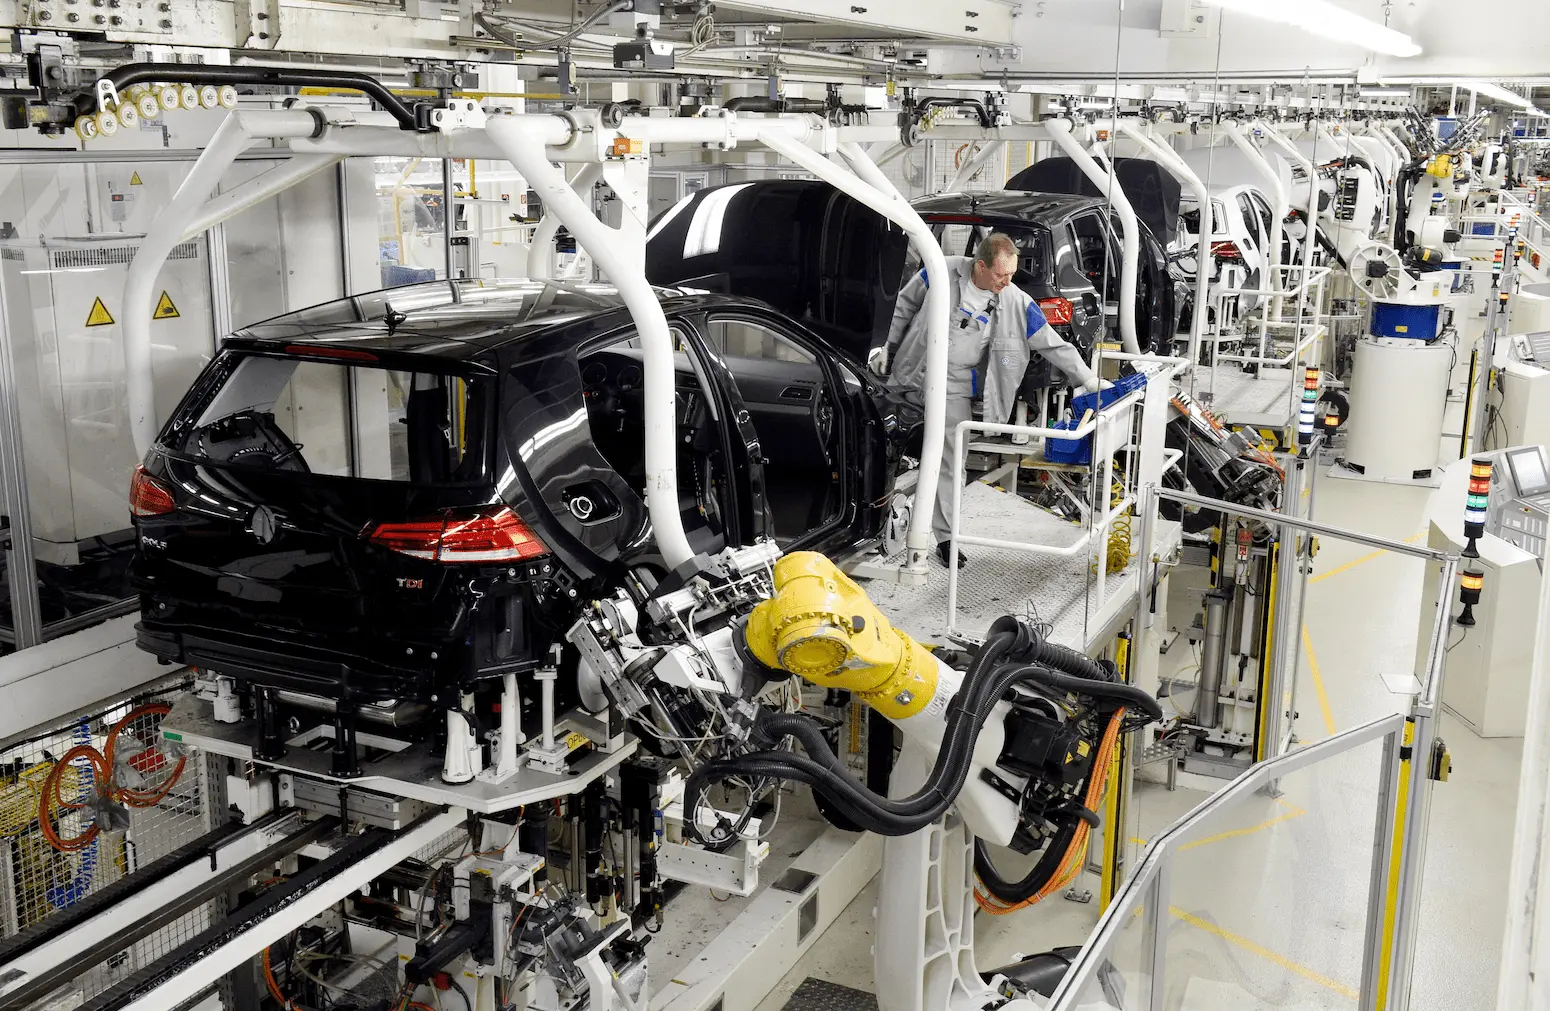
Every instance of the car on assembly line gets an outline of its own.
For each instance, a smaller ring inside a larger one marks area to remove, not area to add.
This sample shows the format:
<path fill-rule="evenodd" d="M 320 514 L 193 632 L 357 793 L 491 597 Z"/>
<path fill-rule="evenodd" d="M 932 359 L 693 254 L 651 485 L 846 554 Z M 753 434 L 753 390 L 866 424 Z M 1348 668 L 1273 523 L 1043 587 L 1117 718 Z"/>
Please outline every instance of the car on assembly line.
<path fill-rule="evenodd" d="M 1247 185 L 1234 185 L 1211 192 L 1213 219 L 1208 280 L 1214 288 L 1245 289 L 1239 294 L 1222 296 L 1229 307 L 1227 323 L 1258 306 L 1264 298 L 1251 290 L 1265 287 L 1268 279 L 1269 247 L 1273 215 L 1269 202 L 1258 188 Z M 1184 284 L 1188 293 L 1184 316 L 1187 320 L 1193 312 L 1194 287 L 1198 268 L 1198 237 L 1201 225 L 1201 212 L 1196 198 L 1186 197 L 1180 203 L 1180 224 L 1172 258 L 1174 276 Z M 1283 256 L 1293 252 L 1290 238 L 1283 238 Z"/>
<path fill-rule="evenodd" d="M 583 602 L 625 588 L 643 592 L 670 578 L 656 549 L 645 501 L 643 354 L 633 319 L 613 287 L 599 284 L 471 279 L 425 283 L 330 302 L 246 327 L 230 337 L 174 410 L 132 481 L 130 498 L 138 539 L 132 575 L 141 603 L 138 645 L 167 661 L 203 668 L 253 686 L 354 707 L 393 700 L 456 705 L 457 696 L 546 664 Z M 684 527 L 695 551 L 710 553 L 772 535 L 784 548 L 840 553 L 882 532 L 903 450 L 921 421 L 918 406 L 877 384 L 850 349 L 752 299 L 657 289 L 675 344 L 679 494 Z"/>
<path fill-rule="evenodd" d="M 860 339 L 870 333 L 872 348 L 884 343 L 900 282 L 921 268 L 897 226 L 826 183 L 807 179 L 770 179 L 701 189 L 659 216 L 648 231 L 646 271 L 652 283 L 686 285 L 757 298 L 825 333 L 836 328 L 850 353 L 866 355 Z M 925 197 L 912 203 L 948 255 L 972 255 L 979 241 L 993 231 L 1005 231 L 1019 244 L 1019 269 L 1013 280 L 1038 302 L 1047 320 L 1067 340 L 1089 355 L 1102 334 L 1117 332 L 1121 253 L 1120 229 L 1099 197 L 1009 190 Z M 1142 348 L 1166 347 L 1176 328 L 1177 304 L 1162 242 L 1148 229 L 1141 244 L 1136 315 Z M 1049 363 L 1035 355 L 1023 385 L 1029 393 L 1054 383 Z"/>

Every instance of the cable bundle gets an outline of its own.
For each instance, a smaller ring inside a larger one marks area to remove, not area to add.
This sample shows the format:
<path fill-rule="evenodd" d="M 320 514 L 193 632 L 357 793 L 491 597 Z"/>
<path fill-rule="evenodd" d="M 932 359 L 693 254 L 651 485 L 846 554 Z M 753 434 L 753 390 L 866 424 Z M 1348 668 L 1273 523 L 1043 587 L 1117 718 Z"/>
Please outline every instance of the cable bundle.
<path fill-rule="evenodd" d="M 1070 828 L 1059 833 L 1067 840 L 1064 849 L 1058 848 L 1059 838 L 1052 844 L 1032 872 L 1019 882 L 1007 882 L 997 873 L 982 842 L 975 842 L 975 870 L 981 886 L 975 890 L 975 900 L 981 908 L 995 915 L 1004 915 L 1035 904 L 1067 887 L 1085 866 L 1091 831 L 1089 822 L 1078 817 Z M 1112 759 L 1124 721 L 1125 709 L 1120 707 L 1111 714 L 1090 772 L 1083 806 L 1089 811 L 1096 811 L 1105 793 Z"/>
<path fill-rule="evenodd" d="M 971 664 L 960 689 L 949 704 L 940 750 L 925 783 L 911 796 L 894 799 L 877 794 L 852 778 L 812 720 L 799 715 L 762 714 L 755 727 L 756 737 L 773 745 L 790 736 L 801 743 L 807 755 L 770 749 L 706 763 L 690 774 L 685 791 L 686 831 L 696 831 L 694 817 L 709 783 L 733 777 L 761 777 L 801 782 L 815 790 L 860 828 L 889 836 L 909 835 L 938 819 L 956 799 L 970 771 L 976 740 L 993 707 L 1013 688 L 1027 683 L 1060 693 L 1074 693 L 1142 711 L 1149 719 L 1160 720 L 1163 712 L 1155 700 L 1139 689 L 1117 681 L 1111 669 L 1073 650 L 1046 641 L 1019 619 L 1009 616 L 998 620 Z M 731 826 L 722 824 L 711 830 L 706 843 L 724 842 L 732 833 Z"/>
<path fill-rule="evenodd" d="M 158 787 L 142 790 L 120 785 L 114 777 L 120 738 L 125 730 L 144 717 L 163 717 L 170 713 L 170 704 L 150 703 L 135 708 L 109 730 L 104 750 L 100 751 L 88 743 L 78 744 L 65 753 L 56 763 L 45 780 L 39 796 L 38 820 L 42 836 L 56 851 L 75 852 L 88 848 L 100 834 L 101 826 L 96 819 L 78 836 L 62 838 L 55 823 L 55 810 L 79 810 L 88 806 L 87 802 L 66 800 L 61 791 L 68 770 L 75 768 L 74 762 L 85 760 L 90 767 L 90 781 L 96 785 L 99 796 L 108 803 L 120 802 L 132 808 L 153 808 L 166 797 L 180 778 L 186 763 L 186 756 L 179 756 L 165 780 Z M 160 771 L 167 763 L 167 757 L 157 752 L 149 762 L 140 754 L 127 760 L 131 766 L 144 773 Z"/>

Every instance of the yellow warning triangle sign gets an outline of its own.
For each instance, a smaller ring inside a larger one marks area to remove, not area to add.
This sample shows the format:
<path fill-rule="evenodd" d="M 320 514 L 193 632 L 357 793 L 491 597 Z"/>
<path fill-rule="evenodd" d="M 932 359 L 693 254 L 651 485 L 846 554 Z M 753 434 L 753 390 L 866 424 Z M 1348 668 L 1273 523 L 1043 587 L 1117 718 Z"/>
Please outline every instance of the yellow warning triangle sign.
<path fill-rule="evenodd" d="M 144 185 L 138 171 L 135 171 L 132 175 L 130 181 L 130 185 Z"/>
<path fill-rule="evenodd" d="M 179 318 L 180 314 L 167 291 L 163 290 L 153 313 L 153 320 Z"/>
<path fill-rule="evenodd" d="M 88 327 L 112 325 L 116 322 L 99 296 L 94 301 L 85 324 Z"/>

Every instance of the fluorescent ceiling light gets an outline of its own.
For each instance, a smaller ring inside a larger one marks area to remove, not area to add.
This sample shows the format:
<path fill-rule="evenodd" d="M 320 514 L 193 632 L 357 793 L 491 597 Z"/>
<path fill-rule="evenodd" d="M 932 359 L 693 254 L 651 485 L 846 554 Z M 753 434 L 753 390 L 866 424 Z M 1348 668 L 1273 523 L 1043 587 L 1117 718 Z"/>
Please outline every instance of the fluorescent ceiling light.
<path fill-rule="evenodd" d="M 1525 97 L 1493 83 L 1486 81 L 1471 81 L 1461 80 L 1457 82 L 1458 87 L 1473 91 L 1478 95 L 1496 102 L 1510 105 L 1519 108 L 1532 110 L 1537 108 L 1534 103 Z"/>
<path fill-rule="evenodd" d="M 1351 12 L 1327 0 L 1204 0 L 1207 4 L 1262 19 L 1299 28 L 1320 37 L 1359 46 L 1374 52 L 1399 57 L 1418 56 L 1423 50 L 1409 36 Z"/>
<path fill-rule="evenodd" d="M 1410 90 L 1405 88 L 1387 87 L 1361 87 L 1358 94 L 1362 98 L 1385 99 L 1408 99 L 1412 96 Z"/>

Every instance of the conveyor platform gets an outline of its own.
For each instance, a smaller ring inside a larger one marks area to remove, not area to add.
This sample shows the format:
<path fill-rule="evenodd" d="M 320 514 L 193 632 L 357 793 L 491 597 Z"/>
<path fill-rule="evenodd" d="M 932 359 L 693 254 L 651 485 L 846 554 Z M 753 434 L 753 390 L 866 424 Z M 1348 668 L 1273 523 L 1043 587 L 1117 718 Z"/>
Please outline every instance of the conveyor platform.
<path fill-rule="evenodd" d="M 1131 616 L 1135 607 L 1139 567 L 1133 559 L 1124 571 L 1106 576 L 1102 603 L 1093 601 L 1099 583 L 1086 551 L 1069 557 L 971 547 L 963 549 L 969 562 L 959 575 L 957 631 L 976 636 L 1005 613 L 1032 616 L 1052 626 L 1051 640 L 1080 650 L 1101 652 Z M 1061 546 L 1073 544 L 1082 536 L 1082 528 L 1012 494 L 975 482 L 963 490 L 963 528 L 988 537 Z M 919 638 L 944 642 L 948 626 L 948 572 L 935 561 L 926 586 L 909 586 L 872 580 L 865 585 L 869 596 L 897 626 Z M 1166 558 L 1179 546 L 1182 530 L 1177 524 L 1159 520 L 1153 552 Z M 1132 528 L 1132 552 L 1139 550 L 1139 521 Z"/>

